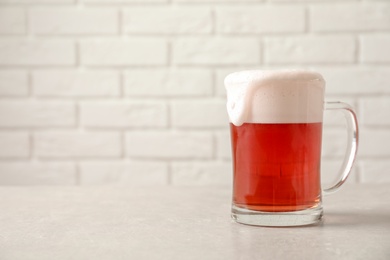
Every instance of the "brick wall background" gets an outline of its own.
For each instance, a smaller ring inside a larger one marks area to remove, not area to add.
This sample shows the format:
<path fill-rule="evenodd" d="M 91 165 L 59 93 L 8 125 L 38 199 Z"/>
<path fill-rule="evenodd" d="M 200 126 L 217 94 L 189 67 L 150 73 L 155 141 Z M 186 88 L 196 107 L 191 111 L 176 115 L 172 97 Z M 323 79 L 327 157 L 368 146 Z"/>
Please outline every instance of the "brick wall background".
<path fill-rule="evenodd" d="M 359 0 L 54 0 L 0 0 L 0 185 L 231 185 L 231 158 L 223 79 L 229 72 L 255 68 L 311 68 L 320 71 L 327 81 L 327 100 L 345 100 L 355 107 L 360 121 L 361 141 L 358 160 L 349 182 L 377 183 L 390 181 L 390 1 Z M 335 175 L 345 148 L 345 131 L 340 115 L 326 112 L 323 157 L 323 179 L 329 182 Z"/>

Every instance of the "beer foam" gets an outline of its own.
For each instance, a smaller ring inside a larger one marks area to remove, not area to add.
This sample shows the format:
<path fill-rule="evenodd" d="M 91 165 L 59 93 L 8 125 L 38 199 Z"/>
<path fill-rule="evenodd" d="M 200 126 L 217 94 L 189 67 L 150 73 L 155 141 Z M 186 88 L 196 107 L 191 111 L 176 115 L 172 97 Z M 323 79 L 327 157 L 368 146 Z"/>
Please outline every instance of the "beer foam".
<path fill-rule="evenodd" d="M 322 76 L 318 73 L 305 70 L 252 70 L 232 73 L 227 76 L 224 81 L 227 92 L 227 109 L 230 122 L 237 126 L 247 123 L 307 123 L 322 122 L 324 97 L 325 82 Z"/>

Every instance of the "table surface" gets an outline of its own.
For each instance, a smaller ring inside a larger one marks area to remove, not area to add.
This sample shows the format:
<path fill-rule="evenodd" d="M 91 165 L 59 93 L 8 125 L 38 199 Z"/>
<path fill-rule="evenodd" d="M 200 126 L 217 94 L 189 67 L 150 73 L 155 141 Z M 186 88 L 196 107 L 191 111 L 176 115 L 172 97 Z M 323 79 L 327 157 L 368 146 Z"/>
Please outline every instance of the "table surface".
<path fill-rule="evenodd" d="M 325 218 L 321 224 L 314 226 L 286 228 L 255 227 L 235 223 L 230 218 L 230 204 L 231 192 L 230 188 L 211 187 L 84 187 L 0 187 L 0 259 L 161 259 L 337 259 L 390 259 L 390 185 L 346 185 L 338 193 L 324 197 Z"/>

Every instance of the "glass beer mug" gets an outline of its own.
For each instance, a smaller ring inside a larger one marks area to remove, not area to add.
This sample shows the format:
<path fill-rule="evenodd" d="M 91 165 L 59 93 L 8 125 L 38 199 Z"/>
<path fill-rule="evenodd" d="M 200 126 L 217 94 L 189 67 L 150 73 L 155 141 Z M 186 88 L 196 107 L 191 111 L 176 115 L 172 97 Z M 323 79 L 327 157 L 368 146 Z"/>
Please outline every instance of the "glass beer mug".
<path fill-rule="evenodd" d="M 325 81 L 321 75 L 314 72 L 302 70 L 291 70 L 269 71 L 254 70 L 232 73 L 225 78 L 225 85 L 227 92 L 227 110 L 229 115 L 232 147 L 233 169 L 233 189 L 232 218 L 237 222 L 251 225 L 268 226 L 294 226 L 314 224 L 320 221 L 323 213 L 321 201 L 322 193 L 326 194 L 336 191 L 346 180 L 351 170 L 356 155 L 358 143 L 358 127 L 355 113 L 349 105 L 339 102 L 324 102 Z M 340 171 L 340 178 L 336 184 L 330 188 L 322 189 L 320 178 L 322 130 L 323 113 L 324 109 L 339 110 L 346 115 L 348 138 L 347 152 Z"/>

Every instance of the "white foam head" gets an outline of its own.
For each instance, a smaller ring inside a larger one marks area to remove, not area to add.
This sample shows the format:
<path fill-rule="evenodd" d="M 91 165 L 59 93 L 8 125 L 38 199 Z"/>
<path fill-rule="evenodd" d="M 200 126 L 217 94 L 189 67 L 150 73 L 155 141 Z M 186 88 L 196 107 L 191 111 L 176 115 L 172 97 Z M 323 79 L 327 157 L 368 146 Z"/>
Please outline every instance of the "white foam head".
<path fill-rule="evenodd" d="M 325 83 L 323 77 L 318 73 L 305 70 L 254 70 L 250 71 L 243 71 L 230 74 L 225 78 L 225 85 L 227 92 L 227 108 L 230 122 L 237 126 L 247 123 L 305 123 L 322 122 L 323 114 L 324 93 Z"/>

